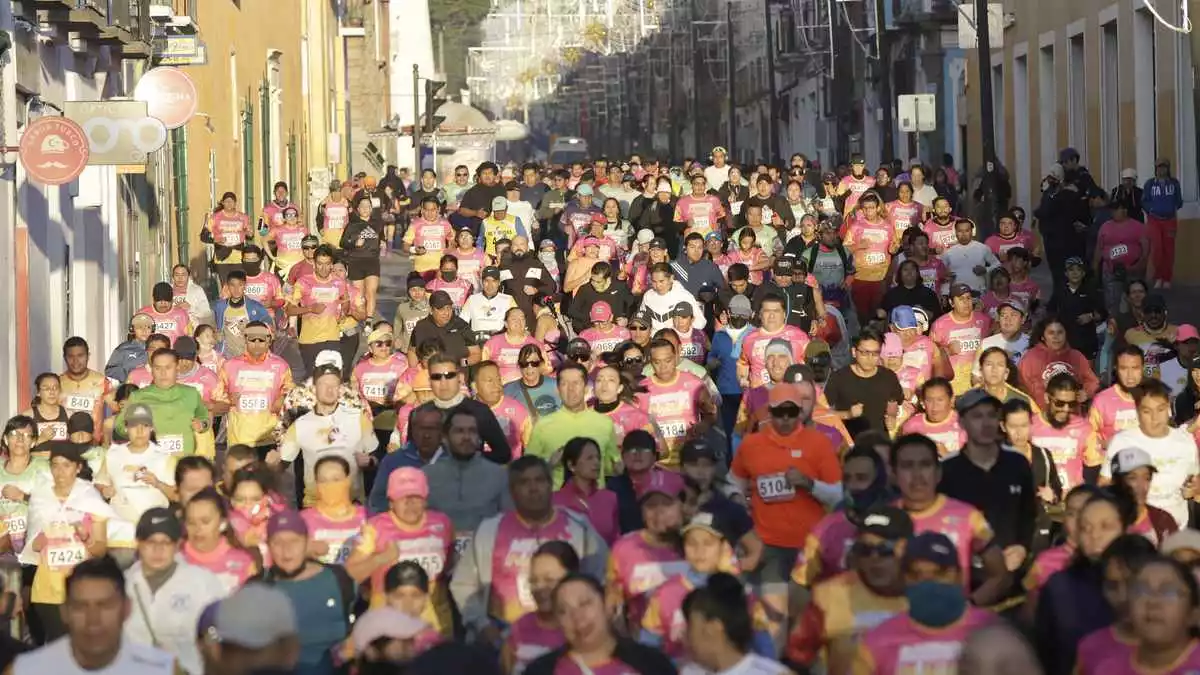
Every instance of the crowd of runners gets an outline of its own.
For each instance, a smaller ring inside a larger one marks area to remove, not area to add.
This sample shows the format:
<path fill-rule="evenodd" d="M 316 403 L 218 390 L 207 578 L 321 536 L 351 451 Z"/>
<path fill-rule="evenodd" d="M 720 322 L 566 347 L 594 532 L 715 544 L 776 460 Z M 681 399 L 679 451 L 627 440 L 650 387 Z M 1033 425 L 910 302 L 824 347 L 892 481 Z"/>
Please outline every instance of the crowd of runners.
<path fill-rule="evenodd" d="M 552 166 L 493 164 L 335 181 L 313 214 L 293 204 L 283 182 L 260 214 L 242 213 L 232 192 L 205 219 L 200 239 L 212 253 L 208 270 L 177 266 L 129 321 L 127 339 L 110 355 L 92 354 L 85 335 L 64 342 L 62 371 L 37 375 L 30 408 L 8 418 L 0 444 L 1 662 L 15 675 L 92 673 L 208 675 L 467 672 L 512 675 L 740 675 L 1167 674 L 1200 672 L 1200 532 L 1192 528 L 1200 495 L 1200 331 L 1174 322 L 1159 290 L 1171 286 L 1179 186 L 1165 160 L 1142 186 L 1130 170 L 1111 191 L 1098 186 L 1069 147 L 1047 174 L 1037 208 L 1002 210 L 986 238 L 964 214 L 980 193 L 951 163 L 890 162 L 870 172 L 861 157 L 824 169 L 795 154 L 786 165 L 731 166 L 723 148 L 675 166 L 647 154 Z M 1044 264 L 1053 283 L 1039 285 L 1031 274 Z"/>

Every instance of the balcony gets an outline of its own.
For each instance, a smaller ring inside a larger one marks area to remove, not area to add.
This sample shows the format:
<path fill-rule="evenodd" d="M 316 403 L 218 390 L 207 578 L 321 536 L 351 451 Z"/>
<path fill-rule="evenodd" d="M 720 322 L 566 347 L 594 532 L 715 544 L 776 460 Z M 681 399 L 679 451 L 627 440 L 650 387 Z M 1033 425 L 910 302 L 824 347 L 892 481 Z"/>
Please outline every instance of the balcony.
<path fill-rule="evenodd" d="M 957 3 L 952 0 L 890 0 L 894 3 L 893 8 L 894 24 L 900 27 L 934 27 L 957 22 Z"/>
<path fill-rule="evenodd" d="M 38 11 L 39 20 L 65 27 L 69 32 L 78 33 L 81 38 L 88 40 L 102 39 L 110 27 L 108 0 L 76 0 L 68 2 L 45 0 L 34 0 L 33 5 Z"/>
<path fill-rule="evenodd" d="M 198 32 L 198 0 L 149 0 L 149 17 L 155 23 L 171 33 L 180 34 L 194 34 Z"/>

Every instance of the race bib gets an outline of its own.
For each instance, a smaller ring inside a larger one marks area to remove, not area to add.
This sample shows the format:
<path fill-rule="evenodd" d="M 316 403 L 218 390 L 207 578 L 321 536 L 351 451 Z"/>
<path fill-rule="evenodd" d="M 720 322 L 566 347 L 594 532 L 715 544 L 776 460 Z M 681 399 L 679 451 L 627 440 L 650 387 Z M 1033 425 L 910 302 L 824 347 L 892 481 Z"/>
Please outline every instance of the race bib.
<path fill-rule="evenodd" d="M 740 215 L 742 209 L 743 203 L 741 200 L 736 202 L 730 202 L 731 212 L 734 215 Z"/>
<path fill-rule="evenodd" d="M 303 235 L 300 233 L 290 233 L 282 235 L 280 242 L 280 247 L 285 250 L 291 251 L 300 250 L 302 247 L 302 243 Z"/>
<path fill-rule="evenodd" d="M 224 232 L 222 235 L 222 244 L 229 247 L 237 246 L 241 244 L 243 240 L 243 236 L 241 232 Z"/>
<path fill-rule="evenodd" d="M 710 229 L 710 218 L 706 215 L 704 216 L 698 216 L 694 217 L 692 222 L 693 228 L 700 229 Z"/>
<path fill-rule="evenodd" d="M 246 413 L 251 413 L 264 412 L 268 410 L 269 404 L 268 396 L 264 395 L 249 395 L 243 394 L 238 397 L 238 411 Z"/>
<path fill-rule="evenodd" d="M 431 239 L 426 239 L 422 246 L 426 251 L 427 253 L 432 252 L 439 252 L 443 249 L 444 243 L 442 239 L 438 238 L 433 238 Z"/>
<path fill-rule="evenodd" d="M 1110 248 L 1110 259 L 1114 260 L 1122 257 L 1128 254 L 1129 252 L 1128 246 L 1124 244 L 1119 244 Z"/>
<path fill-rule="evenodd" d="M 89 396 L 77 394 L 67 395 L 65 406 L 68 410 L 77 411 L 81 411 L 91 413 L 94 409 L 95 399 Z"/>
<path fill-rule="evenodd" d="M 182 435 L 171 435 L 158 437 L 158 445 L 163 451 L 169 454 L 177 454 L 182 452 L 184 448 L 184 441 Z"/>
<path fill-rule="evenodd" d="M 795 493 L 795 488 L 786 478 L 784 473 L 778 473 L 759 476 L 756 481 L 758 494 L 764 502 L 780 502 L 793 500 Z"/>
<path fill-rule="evenodd" d="M 864 257 L 864 263 L 868 265 L 884 265 L 887 261 L 887 255 L 881 252 L 867 252 Z"/>
<path fill-rule="evenodd" d="M 959 339 L 960 352 L 973 352 L 978 350 L 981 341 L 977 338 L 970 339 Z"/>
<path fill-rule="evenodd" d="M 21 538 L 24 536 L 27 530 L 27 517 L 23 514 L 13 514 L 6 517 L 4 521 L 7 533 L 12 537 Z"/>
<path fill-rule="evenodd" d="M 156 330 L 161 333 L 169 333 L 177 330 L 177 322 L 174 320 L 161 320 L 156 322 Z"/>
<path fill-rule="evenodd" d="M 337 230 L 344 229 L 346 220 L 345 216 L 337 215 L 327 216 L 326 221 L 326 228 L 332 230 Z"/>
<path fill-rule="evenodd" d="M 774 214 L 773 210 L 769 207 L 764 205 L 761 209 L 762 215 L 762 219 L 763 223 L 771 223 L 773 219 Z"/>
<path fill-rule="evenodd" d="M 371 203 L 373 208 L 379 208 L 381 202 L 379 198 L 375 197 L 373 197 L 369 199 Z"/>
<path fill-rule="evenodd" d="M 382 400 L 386 399 L 388 391 L 388 386 L 379 384 L 364 384 L 362 388 L 363 394 L 366 398 L 374 400 Z"/>
<path fill-rule="evenodd" d="M 253 283 L 245 286 L 245 295 L 255 298 L 260 298 L 266 295 L 267 289 L 267 283 Z"/>
<path fill-rule="evenodd" d="M 679 421 L 673 422 L 663 422 L 658 425 L 664 439 L 670 439 L 683 437 L 686 433 L 686 423 Z"/>
<path fill-rule="evenodd" d="M 84 561 L 87 557 L 86 547 L 81 543 L 75 542 L 57 546 L 53 546 L 46 549 L 46 559 L 50 567 L 56 570 L 66 570 Z"/>

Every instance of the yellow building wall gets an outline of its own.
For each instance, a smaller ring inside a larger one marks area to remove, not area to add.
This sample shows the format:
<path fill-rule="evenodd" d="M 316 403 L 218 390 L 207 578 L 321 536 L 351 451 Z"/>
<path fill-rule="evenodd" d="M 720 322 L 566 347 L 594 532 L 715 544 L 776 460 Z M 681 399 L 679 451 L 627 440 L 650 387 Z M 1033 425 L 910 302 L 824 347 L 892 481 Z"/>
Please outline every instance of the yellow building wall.
<path fill-rule="evenodd" d="M 260 87 L 266 78 L 268 58 L 273 51 L 279 52 L 281 98 L 277 165 L 269 183 L 289 179 L 287 144 L 292 133 L 297 142 L 295 175 L 300 186 L 292 186 L 294 199 L 304 188 L 309 150 L 304 147 L 305 130 L 301 56 L 302 17 L 300 0 L 203 0 L 199 5 L 197 20 L 200 37 L 207 47 L 208 63 L 184 68 L 195 82 L 199 97 L 198 115 L 188 124 L 188 143 L 189 239 L 193 271 L 201 269 L 204 253 L 198 237 L 211 201 L 227 191 L 237 193 L 242 210 L 246 207 L 246 182 L 244 178 L 242 110 L 249 106 L 253 111 L 253 128 L 250 140 L 254 158 L 251 184 L 255 212 L 250 215 L 255 222 L 268 196 L 263 194 L 264 160 Z M 210 158 L 215 179 L 210 178 Z"/>
<path fill-rule="evenodd" d="M 1026 191 L 1033 207 L 1037 205 L 1040 185 L 1048 167 L 1043 165 L 1043 154 L 1057 159 L 1058 150 L 1070 145 L 1070 78 L 1069 38 L 1081 29 L 1084 37 L 1085 121 L 1084 142 L 1075 145 L 1098 183 L 1107 191 L 1116 185 L 1101 172 L 1102 153 L 1114 140 L 1103 135 L 1101 85 L 1101 55 L 1102 27 L 1116 17 L 1118 53 L 1118 117 L 1117 164 L 1120 169 L 1137 166 L 1135 81 L 1150 74 L 1137 71 L 1133 54 L 1135 2 L 1104 0 L 1073 0 L 1069 2 L 1042 2 L 1035 0 L 1004 0 L 1004 12 L 1015 20 L 1004 32 L 1002 49 L 994 49 L 988 65 L 993 66 L 1001 59 L 1003 76 L 1003 92 L 1004 111 L 995 113 L 997 153 L 1013 180 L 1017 181 L 1016 115 L 1028 115 L 1029 181 Z M 1177 102 L 1176 35 L 1156 23 L 1155 77 L 1157 142 L 1155 156 L 1169 158 L 1179 174 Z M 1200 282 L 1200 267 L 1178 264 L 1200 254 L 1200 209 L 1194 204 L 1184 206 L 1176 248 L 1175 279 L 1184 282 Z M 978 50 L 967 50 L 967 147 L 971 157 L 982 158 Z M 1057 97 L 1053 119 L 1043 118 L 1039 100 L 1042 49 L 1051 32 L 1054 50 L 1054 87 Z M 1028 110 L 1014 110 L 1014 59 L 1022 49 L 1027 59 Z M 1048 123 L 1056 126 L 1057 147 L 1043 153 L 1040 127 Z M 1139 174 L 1139 185 L 1151 176 Z"/>

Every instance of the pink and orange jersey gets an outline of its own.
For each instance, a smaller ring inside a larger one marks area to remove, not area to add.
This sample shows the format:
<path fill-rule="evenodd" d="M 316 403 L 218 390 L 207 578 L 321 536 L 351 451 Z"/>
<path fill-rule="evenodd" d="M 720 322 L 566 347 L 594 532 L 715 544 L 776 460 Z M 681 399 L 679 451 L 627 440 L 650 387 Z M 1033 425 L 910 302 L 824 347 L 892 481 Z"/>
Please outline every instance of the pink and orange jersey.
<path fill-rule="evenodd" d="M 586 329 L 579 333 L 579 337 L 587 341 L 591 348 L 593 357 L 598 360 L 602 354 L 615 350 L 618 345 L 630 339 L 631 335 L 630 331 L 625 327 L 613 324 L 608 331 L 602 331 L 594 326 Z"/>
<path fill-rule="evenodd" d="M 343 231 L 349 222 L 350 214 L 350 208 L 347 201 L 325 201 L 323 205 L 321 235 L 323 243 L 331 246 L 336 249 L 340 249 L 340 242 Z"/>
<path fill-rule="evenodd" d="M 1097 446 L 1096 435 L 1087 420 L 1081 417 L 1075 416 L 1061 429 L 1047 422 L 1044 415 L 1038 415 L 1033 419 L 1031 429 L 1031 443 L 1048 451 L 1053 459 L 1063 485 L 1063 489 L 1067 490 L 1082 483 L 1084 467 L 1099 466 L 1103 459 Z"/>
<path fill-rule="evenodd" d="M 299 343 L 304 344 L 313 344 L 340 340 L 341 334 L 339 323 L 343 315 L 343 302 L 349 298 L 348 282 L 333 276 L 324 279 L 318 278 L 314 272 L 299 277 L 295 283 L 289 301 L 296 306 L 310 307 L 319 304 L 324 305 L 320 312 L 304 314 L 300 323 Z"/>
<path fill-rule="evenodd" d="M 490 258 L 484 250 L 476 247 L 470 252 L 464 252 L 458 249 L 453 249 L 445 252 L 454 256 L 458 264 L 457 271 L 458 279 L 466 281 L 476 289 L 480 288 L 482 269 L 490 263 Z"/>
<path fill-rule="evenodd" d="M 919 335 L 913 343 L 905 347 L 901 366 L 896 373 L 907 400 L 913 397 L 922 384 L 932 377 L 934 365 L 937 358 L 938 348 L 928 336 Z"/>
<path fill-rule="evenodd" d="M 1023 581 L 1023 585 L 1027 591 L 1035 591 L 1045 586 L 1051 576 L 1066 567 L 1074 553 L 1075 547 L 1068 543 L 1042 551 L 1036 556 Z"/>
<path fill-rule="evenodd" d="M 319 557 L 319 561 L 326 564 L 344 565 L 355 546 L 366 517 L 365 507 L 355 505 L 348 517 L 340 519 L 333 518 L 323 513 L 316 507 L 308 507 L 301 511 L 301 516 L 308 526 L 310 542 L 324 542 L 328 547 L 327 553 Z"/>
<path fill-rule="evenodd" d="M 527 345 L 539 345 L 538 341 L 531 336 L 527 335 L 520 342 L 513 343 L 504 331 L 489 338 L 482 348 L 482 359 L 496 362 L 499 368 L 502 383 L 506 384 L 520 380 L 519 353 Z"/>
<path fill-rule="evenodd" d="M 645 407 L 651 419 L 657 427 L 666 451 L 661 463 L 667 466 L 677 466 L 679 462 L 679 451 L 690 428 L 700 421 L 700 398 L 708 394 L 704 382 L 694 375 L 678 370 L 673 381 L 666 383 L 659 383 L 655 377 L 648 377 L 642 381 L 647 392 L 641 396 L 647 403 Z"/>
<path fill-rule="evenodd" d="M 257 361 L 247 353 L 228 360 L 223 365 L 219 374 L 220 385 L 230 404 L 230 410 L 226 416 L 228 444 L 247 444 L 254 447 L 274 442 L 273 433 L 278 420 L 277 416 L 283 397 L 294 387 L 290 367 L 284 359 L 269 352 Z"/>
<path fill-rule="evenodd" d="M 445 635 L 450 635 L 452 624 L 446 583 L 455 543 L 455 533 L 450 519 L 440 512 L 427 510 L 422 523 L 414 528 L 404 525 L 389 511 L 372 516 L 363 524 L 353 550 L 356 555 L 375 555 L 387 549 L 389 545 L 395 544 L 398 552 L 397 562 L 408 560 L 414 562 L 423 568 L 430 580 L 430 600 L 421 618 Z M 371 593 L 370 604 L 372 608 L 384 606 L 386 602 L 384 578 L 391 565 L 382 565 L 371 576 Z"/>
<path fill-rule="evenodd" d="M 680 356 L 688 359 L 694 363 L 701 366 L 706 366 L 707 358 L 710 347 L 710 343 L 706 334 L 702 331 L 693 327 L 688 333 L 679 335 L 680 341 Z"/>
<path fill-rule="evenodd" d="M 984 242 L 997 258 L 1003 263 L 1007 262 L 1007 252 L 1014 248 L 1023 248 L 1033 256 L 1037 250 L 1037 239 L 1032 232 L 1025 230 L 1020 230 L 1010 238 L 1005 238 L 997 234 L 991 235 Z"/>
<path fill-rule="evenodd" d="M 250 578 L 259 572 L 259 567 L 254 555 L 245 549 L 233 547 L 224 537 L 219 537 L 216 548 L 212 552 L 204 553 L 196 550 L 189 541 L 184 541 L 180 552 L 186 562 L 207 569 L 218 577 L 227 592 L 231 593 L 242 585 Z"/>
<path fill-rule="evenodd" d="M 947 627 L 935 629 L 918 624 L 906 613 L 898 614 L 862 636 L 851 671 L 852 675 L 951 675 L 958 672 L 958 662 L 963 643 L 972 632 L 999 621 L 994 613 L 968 605 L 962 618 Z"/>
<path fill-rule="evenodd" d="M 715 230 L 720 220 L 724 219 L 725 215 L 723 206 L 719 198 L 711 194 L 707 194 L 702 197 L 696 197 L 692 195 L 686 195 L 680 198 L 675 206 L 674 221 L 687 223 L 686 233 L 689 234 L 693 232 L 705 235 Z"/>
<path fill-rule="evenodd" d="M 838 575 L 846 570 L 849 554 L 857 536 L 857 527 L 848 520 L 845 510 L 839 510 L 825 516 L 810 532 L 806 538 L 804 547 L 791 573 L 792 580 L 799 585 L 809 587 L 818 582 Z"/>
<path fill-rule="evenodd" d="M 1131 395 L 1122 391 L 1119 385 L 1113 385 L 1097 393 L 1093 399 L 1088 419 L 1097 437 L 1097 449 L 1102 452 L 1119 431 L 1138 427 L 1136 406 Z"/>
<path fill-rule="evenodd" d="M 505 641 L 505 647 L 512 660 L 512 668 L 511 675 L 521 675 L 530 663 L 543 655 L 561 647 L 565 644 L 565 637 L 561 629 L 556 625 L 544 624 L 535 612 L 524 616 L 513 624 Z"/>
<path fill-rule="evenodd" d="M 1075 675 L 1106 675 L 1120 668 L 1119 662 L 1127 662 L 1132 656 L 1137 644 L 1136 640 L 1122 637 L 1112 625 L 1089 633 L 1079 643 L 1077 650 Z M 1119 663 L 1108 663 L 1114 659 Z M 1106 669 L 1101 669 L 1102 663 Z"/>
<path fill-rule="evenodd" d="M 651 592 L 648 597 L 641 625 L 642 631 L 661 641 L 663 653 L 677 661 L 686 655 L 686 619 L 682 610 L 684 600 L 690 592 L 696 588 L 686 574 L 679 574 L 668 579 Z M 760 601 L 753 594 L 747 593 L 747 605 L 756 630 L 766 630 L 766 615 Z"/>
<path fill-rule="evenodd" d="M 227 263 L 233 263 L 242 261 L 239 247 L 250 241 L 253 235 L 249 217 L 245 213 L 237 212 L 229 215 L 222 210 L 211 215 L 209 225 L 211 233 L 216 244 L 234 249 L 226 259 L 220 262 Z"/>
<path fill-rule="evenodd" d="M 770 341 L 777 338 L 791 342 L 793 363 L 803 363 L 805 350 L 810 340 L 808 335 L 797 326 L 786 325 L 777 331 L 769 332 L 760 327 L 752 329 L 743 336 L 741 353 L 739 357 L 739 364 L 749 368 L 749 385 L 753 387 L 768 384 L 771 380 L 766 368 L 765 351 Z"/>
<path fill-rule="evenodd" d="M 900 432 L 905 434 L 912 433 L 924 434 L 936 443 L 940 456 L 944 457 L 949 454 L 957 452 L 966 442 L 966 432 L 961 428 L 956 411 L 951 411 L 946 419 L 939 422 L 931 422 L 926 415 L 918 413 L 910 417 L 901 424 Z"/>
<path fill-rule="evenodd" d="M 857 206 L 857 204 L 863 193 L 875 186 L 876 181 L 874 175 L 864 174 L 861 178 L 857 178 L 850 174 L 841 178 L 837 188 L 839 193 L 845 193 L 846 197 L 844 207 L 844 213 L 848 213 Z"/>
<path fill-rule="evenodd" d="M 191 336 L 192 329 L 190 317 L 186 310 L 174 306 L 165 313 L 158 313 L 152 305 L 141 308 L 137 313 L 149 315 L 154 321 L 154 332 L 167 336 L 173 344 L 176 339 L 185 335 Z"/>
<path fill-rule="evenodd" d="M 618 444 L 620 443 L 629 432 L 636 429 L 643 429 L 657 436 L 656 430 L 647 412 L 639 407 L 626 402 L 620 402 L 614 409 L 605 413 L 613 421 Z"/>
<path fill-rule="evenodd" d="M 931 219 L 926 221 L 922 226 L 922 230 L 928 235 L 930 248 L 934 253 L 939 255 L 955 243 L 956 238 L 954 225 L 956 221 L 952 218 L 948 225 L 942 225 Z"/>
<path fill-rule="evenodd" d="M 893 225 L 896 236 L 900 237 L 908 228 L 918 225 L 922 222 L 924 211 L 923 205 L 914 201 L 906 203 L 895 200 L 885 205 L 888 216 Z"/>
<path fill-rule="evenodd" d="M 843 243 L 846 249 L 853 253 L 855 268 L 855 280 L 876 282 L 884 280 L 890 267 L 891 259 L 897 237 L 889 219 L 885 218 L 873 223 L 869 222 L 864 219 L 856 219 L 847 229 Z"/>
<path fill-rule="evenodd" d="M 1020 281 L 1014 280 L 1010 282 L 1010 293 L 1015 296 L 1021 298 L 1025 303 L 1027 307 L 1032 307 L 1034 302 L 1040 298 L 1040 288 L 1034 280 L 1027 278 Z"/>
<path fill-rule="evenodd" d="M 910 259 L 916 264 L 924 286 L 940 295 L 946 295 L 948 291 L 949 272 L 944 262 L 937 256 L 929 255 L 924 262 Z"/>
<path fill-rule="evenodd" d="M 630 626 L 635 628 L 641 625 L 646 608 L 647 596 L 669 579 L 686 572 L 688 565 L 673 546 L 661 546 L 653 543 L 643 529 L 622 536 L 613 544 L 610 554 L 607 575 L 607 585 L 610 598 L 620 597 L 624 605 L 624 614 Z"/>
<path fill-rule="evenodd" d="M 533 425 L 533 419 L 526 407 L 508 396 L 504 396 L 495 406 L 490 406 L 511 448 L 513 459 L 519 458 L 528 444 L 531 436 Z"/>
<path fill-rule="evenodd" d="M 370 358 L 363 359 L 356 364 L 353 371 L 353 380 L 361 396 L 370 403 L 377 405 L 388 405 L 396 403 L 397 390 L 408 388 L 401 384 L 402 377 L 409 369 L 409 364 L 403 354 L 394 354 L 382 363 L 376 363 Z"/>
<path fill-rule="evenodd" d="M 428 292 L 432 293 L 440 290 L 446 292 L 450 297 L 456 310 L 460 310 L 465 302 L 466 298 L 472 293 L 475 287 L 472 282 L 464 278 L 460 277 L 451 282 L 437 277 L 427 283 L 426 287 Z"/>
<path fill-rule="evenodd" d="M 529 565 L 534 553 L 542 543 L 552 540 L 568 540 L 570 536 L 569 524 L 571 516 L 564 510 L 556 507 L 554 518 L 546 525 L 535 528 L 523 522 L 515 512 L 503 513 L 498 524 L 492 556 L 492 579 L 490 593 L 490 616 L 511 624 L 535 609 L 529 578 Z"/>
<path fill-rule="evenodd" d="M 244 293 L 246 297 L 256 300 L 269 310 L 277 309 L 283 305 L 283 292 L 280 280 L 274 273 L 263 271 L 256 275 L 247 277 Z"/>
<path fill-rule="evenodd" d="M 948 313 L 935 320 L 930 331 L 930 336 L 935 343 L 947 351 L 951 365 L 954 371 L 953 388 L 955 395 L 959 395 L 971 388 L 971 376 L 981 341 L 990 334 L 992 321 L 988 315 L 974 310 L 970 317 L 964 321 L 957 320 L 952 313 Z M 955 354 L 950 346 L 953 342 L 958 346 Z"/>
<path fill-rule="evenodd" d="M 939 494 L 931 506 L 920 512 L 908 512 L 914 523 L 914 535 L 926 532 L 936 532 L 944 534 L 955 544 L 961 570 L 968 572 L 972 567 L 972 557 L 984 551 L 991 543 L 994 537 L 993 530 L 982 512 L 969 504 Z M 969 574 L 963 574 L 963 583 L 969 587 Z"/>

